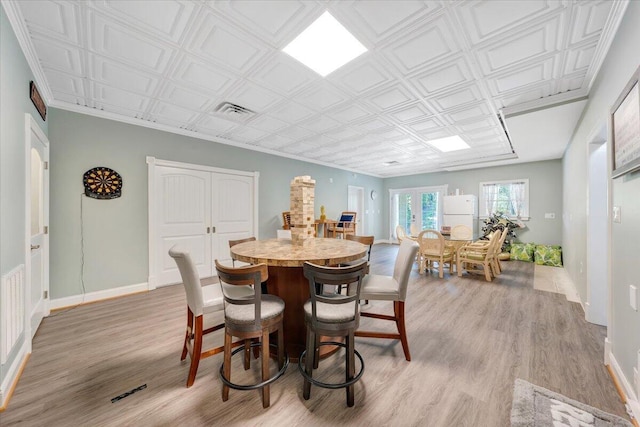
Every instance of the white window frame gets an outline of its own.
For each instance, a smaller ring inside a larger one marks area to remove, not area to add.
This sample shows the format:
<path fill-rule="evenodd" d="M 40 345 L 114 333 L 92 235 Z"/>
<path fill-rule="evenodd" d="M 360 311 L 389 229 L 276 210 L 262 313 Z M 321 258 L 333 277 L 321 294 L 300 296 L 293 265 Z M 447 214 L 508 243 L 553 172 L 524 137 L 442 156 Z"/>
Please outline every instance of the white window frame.
<path fill-rule="evenodd" d="M 530 208 L 529 185 L 529 179 L 513 179 L 509 180 L 493 181 L 479 182 L 479 198 L 478 196 L 479 208 L 478 210 L 480 218 L 487 218 L 490 216 L 486 214 L 486 201 L 485 197 L 484 186 L 489 185 L 524 183 L 525 187 L 525 194 L 524 194 L 522 211 L 519 217 L 509 216 L 510 219 L 529 220 L 530 216 Z"/>

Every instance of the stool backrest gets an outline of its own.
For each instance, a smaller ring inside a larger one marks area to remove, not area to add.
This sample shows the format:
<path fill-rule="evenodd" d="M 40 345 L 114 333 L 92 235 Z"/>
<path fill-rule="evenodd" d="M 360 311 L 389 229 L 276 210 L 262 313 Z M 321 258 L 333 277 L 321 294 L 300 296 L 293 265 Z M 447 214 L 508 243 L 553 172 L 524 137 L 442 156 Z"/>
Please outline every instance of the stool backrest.
<path fill-rule="evenodd" d="M 418 243 L 409 239 L 405 239 L 401 242 L 394 267 L 393 279 L 398 283 L 399 291 L 400 301 L 404 301 L 406 297 L 408 282 L 410 275 L 419 247 Z"/>
<path fill-rule="evenodd" d="M 312 313 L 312 321 L 315 329 L 332 329 L 341 330 L 347 328 L 353 328 L 357 327 L 359 320 L 359 299 L 362 281 L 366 273 L 367 262 L 363 261 L 360 263 L 352 266 L 344 267 L 332 267 L 316 265 L 309 262 L 304 262 L 303 271 L 305 276 L 309 282 L 309 288 Z M 336 305 L 351 305 L 353 308 L 353 315 L 345 316 L 344 321 L 339 324 L 322 322 L 317 318 L 317 307 L 318 303 L 322 303 Z M 347 285 L 347 295 L 337 294 L 323 285 Z"/>
<path fill-rule="evenodd" d="M 203 314 L 203 310 L 204 304 L 199 274 L 192 260 L 188 251 L 178 245 L 175 245 L 169 249 L 169 255 L 174 259 L 178 267 L 184 286 L 186 294 L 188 307 L 195 316 L 199 316 Z M 222 296 L 220 293 L 220 299 L 222 303 Z"/>
<path fill-rule="evenodd" d="M 360 236 L 352 234 L 347 234 L 345 239 L 355 241 L 368 246 L 369 248 L 367 255 L 367 261 L 370 261 L 372 247 L 374 243 L 374 236 Z"/>
<path fill-rule="evenodd" d="M 268 269 L 266 264 L 258 264 L 235 268 L 222 265 L 215 259 L 215 264 L 225 303 L 239 305 L 254 305 L 254 326 L 260 330 L 261 318 L 261 283 L 268 279 Z M 253 294 L 249 296 L 234 291 L 234 287 L 240 286 L 245 287 L 249 285 L 253 287 Z"/>

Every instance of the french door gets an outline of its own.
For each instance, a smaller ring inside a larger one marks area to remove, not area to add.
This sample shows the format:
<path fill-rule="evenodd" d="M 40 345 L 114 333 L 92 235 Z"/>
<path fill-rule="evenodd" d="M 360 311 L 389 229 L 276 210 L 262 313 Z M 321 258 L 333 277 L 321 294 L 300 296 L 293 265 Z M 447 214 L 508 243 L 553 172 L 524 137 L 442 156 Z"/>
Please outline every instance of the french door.
<path fill-rule="evenodd" d="M 439 230 L 442 223 L 442 215 L 443 211 L 442 206 L 443 198 L 447 193 L 447 186 L 434 186 L 430 187 L 426 187 L 403 189 L 390 189 L 390 235 L 392 239 L 397 239 L 396 232 L 396 227 L 399 225 L 403 227 L 407 234 L 416 234 L 425 229 L 434 229 Z"/>

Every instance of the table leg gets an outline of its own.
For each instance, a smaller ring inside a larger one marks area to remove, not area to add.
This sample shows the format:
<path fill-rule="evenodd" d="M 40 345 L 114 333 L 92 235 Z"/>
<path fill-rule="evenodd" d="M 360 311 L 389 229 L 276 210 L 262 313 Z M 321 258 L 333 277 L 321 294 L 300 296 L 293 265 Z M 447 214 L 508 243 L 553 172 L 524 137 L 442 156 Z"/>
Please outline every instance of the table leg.
<path fill-rule="evenodd" d="M 269 294 L 277 295 L 285 301 L 285 306 L 283 324 L 285 348 L 291 361 L 297 362 L 300 355 L 306 348 L 306 325 L 304 319 L 304 304 L 309 298 L 309 286 L 308 281 L 304 276 L 303 267 L 288 267 L 268 266 L 269 276 L 267 283 L 267 289 Z M 320 350 L 320 358 L 325 357 L 340 349 L 336 346 L 322 346 Z"/>

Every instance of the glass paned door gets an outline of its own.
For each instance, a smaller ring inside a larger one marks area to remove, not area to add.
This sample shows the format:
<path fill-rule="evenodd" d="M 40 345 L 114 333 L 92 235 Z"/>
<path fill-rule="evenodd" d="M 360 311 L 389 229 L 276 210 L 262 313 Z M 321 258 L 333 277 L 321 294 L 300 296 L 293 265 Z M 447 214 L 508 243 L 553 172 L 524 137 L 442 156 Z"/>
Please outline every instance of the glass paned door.
<path fill-rule="evenodd" d="M 427 229 L 434 229 L 439 230 L 442 220 L 442 198 L 446 193 L 447 186 L 440 186 L 438 187 L 427 187 L 411 189 L 395 190 L 390 190 L 390 214 L 391 235 L 393 239 L 397 239 L 396 228 L 398 225 L 402 226 L 407 234 L 412 235 L 417 235 L 421 231 Z"/>

